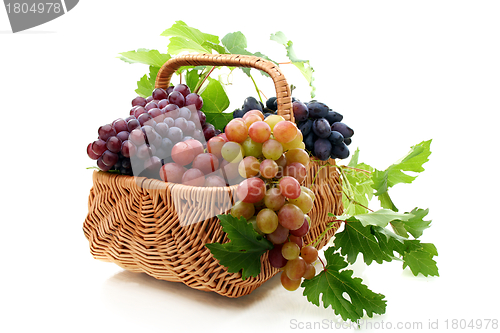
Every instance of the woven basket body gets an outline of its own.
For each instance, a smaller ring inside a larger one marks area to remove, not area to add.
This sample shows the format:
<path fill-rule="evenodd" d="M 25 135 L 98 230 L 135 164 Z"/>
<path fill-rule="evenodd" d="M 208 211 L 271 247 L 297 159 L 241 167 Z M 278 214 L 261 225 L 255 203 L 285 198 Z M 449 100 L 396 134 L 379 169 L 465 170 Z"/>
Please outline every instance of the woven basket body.
<path fill-rule="evenodd" d="M 215 292 L 226 297 L 239 297 L 249 294 L 279 271 L 269 264 L 266 252 L 261 259 L 261 273 L 256 277 L 250 277 L 243 281 L 240 273 L 229 273 L 212 255 L 204 244 L 229 241 L 215 215 L 227 213 L 232 206 L 237 185 L 226 187 L 196 187 L 164 182 L 154 179 L 120 175 L 94 170 L 93 183 L 88 200 L 89 210 L 83 226 L 84 233 L 89 242 L 91 254 L 97 259 L 112 262 L 129 271 L 146 273 L 158 279 L 183 283 L 195 289 Z M 171 59 L 162 68 L 158 74 L 156 86 L 166 88 L 172 75 L 179 66 L 192 65 L 206 65 L 252 67 L 266 71 L 274 80 L 278 102 L 278 113 L 288 120 L 293 120 L 289 87 L 279 68 L 273 63 L 256 57 L 228 55 L 186 55 Z M 343 211 L 339 175 L 335 166 L 321 166 L 326 163 L 311 161 L 308 166 L 308 173 L 303 185 L 311 188 L 317 196 L 310 214 L 312 224 L 309 232 L 303 239 L 307 243 L 319 236 L 325 230 L 330 218 L 328 212 L 339 216 Z M 328 231 L 316 248 L 321 249 L 336 232 L 334 227 Z M 326 161 L 333 165 L 335 160 Z"/>

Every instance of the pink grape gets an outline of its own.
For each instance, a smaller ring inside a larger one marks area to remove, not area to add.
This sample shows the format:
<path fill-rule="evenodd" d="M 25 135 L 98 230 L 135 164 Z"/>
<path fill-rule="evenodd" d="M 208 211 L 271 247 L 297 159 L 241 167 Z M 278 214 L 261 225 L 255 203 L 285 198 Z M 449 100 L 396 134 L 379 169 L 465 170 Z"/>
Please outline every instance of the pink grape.
<path fill-rule="evenodd" d="M 273 134 L 276 140 L 282 143 L 287 143 L 291 141 L 295 138 L 297 134 L 297 130 L 298 130 L 295 124 L 289 121 L 282 121 L 280 122 L 279 122 L 275 125 L 273 130 Z"/>
<path fill-rule="evenodd" d="M 271 209 L 275 211 L 277 211 L 285 204 L 286 200 L 287 199 L 283 196 L 278 188 L 272 188 L 268 190 L 267 190 L 266 194 L 264 198 L 264 203 L 266 207 Z"/>
<path fill-rule="evenodd" d="M 263 180 L 259 178 L 253 177 L 255 178 L 250 178 L 246 179 L 240 183 L 237 189 L 237 195 L 239 200 L 250 203 L 256 203 L 260 201 L 264 198 L 266 191 L 266 186 Z"/>
<path fill-rule="evenodd" d="M 248 132 L 247 127 L 245 121 L 240 118 L 237 118 L 233 119 L 226 125 L 225 132 L 227 139 L 234 142 L 241 143 L 247 138 Z"/>
<path fill-rule="evenodd" d="M 204 173 L 200 170 L 195 168 L 191 168 L 184 172 L 183 176 L 182 177 L 182 184 L 186 185 L 197 186 L 202 186 L 205 184 L 205 180 Z"/>
<path fill-rule="evenodd" d="M 255 214 L 255 209 L 254 204 L 241 201 L 238 201 L 232 206 L 231 211 L 231 215 L 237 218 L 243 217 L 248 220 L 249 219 Z"/>
<path fill-rule="evenodd" d="M 287 203 L 279 210 L 278 215 L 279 223 L 284 227 L 290 230 L 295 230 L 300 228 L 304 222 L 304 214 L 300 208 L 293 204 Z"/>
<path fill-rule="evenodd" d="M 260 172 L 262 176 L 263 177 L 267 179 L 271 179 L 275 177 L 278 174 L 279 168 L 276 162 L 270 159 L 265 159 L 267 160 L 262 161 L 260 165 Z"/>
<path fill-rule="evenodd" d="M 179 142 L 174 145 L 172 149 L 171 156 L 174 162 L 179 164 L 180 165 L 184 166 L 189 164 L 194 160 L 195 156 L 195 151 L 185 142 Z"/>
<path fill-rule="evenodd" d="M 288 229 L 284 227 L 280 224 L 279 223 L 275 231 L 271 233 L 266 236 L 268 240 L 272 242 L 274 244 L 281 244 L 285 242 L 288 239 L 289 235 L 289 229 Z"/>
<path fill-rule="evenodd" d="M 250 125 L 248 132 L 249 137 L 255 142 L 259 143 L 263 143 L 268 140 L 271 134 L 271 130 L 270 126 L 266 123 L 264 121 L 260 120 L 261 121 L 257 121 Z"/>
<path fill-rule="evenodd" d="M 284 268 L 284 271 L 290 280 L 300 280 L 305 272 L 306 268 L 306 263 L 304 259 L 300 257 L 297 258 L 293 260 L 288 261 Z"/>
<path fill-rule="evenodd" d="M 181 183 L 183 174 L 187 169 L 181 165 L 180 165 L 176 163 L 166 163 L 161 167 L 160 172 L 160 176 L 163 181 L 168 182 L 177 183 Z"/>
<path fill-rule="evenodd" d="M 207 175 L 213 172 L 219 168 L 219 161 L 213 154 L 209 153 L 201 153 L 195 157 L 192 163 L 192 167 L 198 169 L 204 173 L 206 175 Z"/>
<path fill-rule="evenodd" d="M 301 190 L 299 182 L 294 178 L 289 176 L 285 176 L 279 180 L 279 187 L 281 194 L 287 198 L 291 199 L 295 199 L 299 197 L 301 192 Z"/>
<path fill-rule="evenodd" d="M 287 262 L 287 261 L 282 255 L 281 250 L 283 245 L 281 244 L 275 244 L 273 249 L 269 250 L 268 253 L 268 259 L 271 265 L 276 268 L 281 268 L 285 266 Z"/>
<path fill-rule="evenodd" d="M 248 156 L 241 160 L 238 167 L 238 171 L 241 176 L 245 178 L 249 178 L 257 176 L 259 172 L 260 163 L 257 158 L 256 158 L 252 156 Z"/>

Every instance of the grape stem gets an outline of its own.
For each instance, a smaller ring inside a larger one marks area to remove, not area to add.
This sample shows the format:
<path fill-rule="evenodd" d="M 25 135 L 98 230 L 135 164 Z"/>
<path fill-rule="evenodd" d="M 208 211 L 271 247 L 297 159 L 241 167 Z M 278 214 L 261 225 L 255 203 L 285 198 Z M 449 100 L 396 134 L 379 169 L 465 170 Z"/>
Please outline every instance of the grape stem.
<path fill-rule="evenodd" d="M 326 267 L 323 261 L 319 256 L 318 258 L 319 260 L 323 266 L 323 271 L 327 271 Z"/>
<path fill-rule="evenodd" d="M 260 101 L 263 103 L 259 88 L 258 87 L 252 75 L 250 74 L 248 74 L 251 79 L 253 83 L 257 93 Z"/>
<path fill-rule="evenodd" d="M 205 69 L 205 71 L 201 74 L 200 79 L 197 84 L 193 92 L 198 94 L 199 91 L 203 85 L 206 80 L 210 75 L 216 67 L 214 66 L 212 66 L 210 70 Z"/>

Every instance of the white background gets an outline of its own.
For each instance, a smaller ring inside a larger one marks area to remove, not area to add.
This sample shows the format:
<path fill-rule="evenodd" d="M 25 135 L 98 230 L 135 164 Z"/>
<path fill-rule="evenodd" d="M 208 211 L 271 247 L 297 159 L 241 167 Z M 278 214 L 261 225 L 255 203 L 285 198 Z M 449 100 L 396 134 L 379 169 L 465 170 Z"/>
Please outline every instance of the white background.
<path fill-rule="evenodd" d="M 291 323 L 339 320 L 330 309 L 319 308 L 307 302 L 300 291 L 286 292 L 276 276 L 245 298 L 229 299 L 139 274 L 128 273 L 114 264 L 93 260 L 82 230 L 93 172 L 85 168 L 94 164 L 86 155 L 85 146 L 96 138 L 98 126 L 128 115 L 137 80 L 148 71 L 145 65 L 127 64 L 117 59 L 118 53 L 144 47 L 166 52 L 167 39 L 159 34 L 177 20 L 222 38 L 227 32 L 241 31 L 248 37 L 248 51 L 260 51 L 279 61 L 287 61 L 283 47 L 269 40 L 269 34 L 281 30 L 293 41 L 297 56 L 310 60 L 315 70 L 317 98 L 344 115 L 344 121 L 356 131 L 351 149 L 361 148 L 360 160 L 382 169 L 399 159 L 415 144 L 432 138 L 432 154 L 425 170 L 412 185 L 399 185 L 391 190 L 394 201 L 403 212 L 415 207 L 430 208 L 431 226 L 421 238 L 438 246 L 440 278 L 415 277 L 398 263 L 355 265 L 354 271 L 372 290 L 384 294 L 388 302 L 386 314 L 370 319 L 371 325 L 423 322 L 422 332 L 435 320 L 443 331 L 446 319 L 499 319 L 498 254 L 499 217 L 498 125 L 500 106 L 500 3 L 496 1 L 258 1 L 240 2 L 189 1 L 85 1 L 59 19 L 17 34 L 11 34 L 6 12 L 0 8 L 0 110 L 3 118 L 1 167 L 2 181 L 1 219 L 0 332 L 147 332 L 206 331 L 210 332 L 297 331 Z M 228 92 L 234 110 L 246 96 L 254 94 L 250 80 L 236 75 Z M 300 87 L 295 96 L 308 101 L 308 85 L 293 69 L 283 65 L 288 81 Z M 267 96 L 273 96 L 272 85 L 255 74 Z"/>

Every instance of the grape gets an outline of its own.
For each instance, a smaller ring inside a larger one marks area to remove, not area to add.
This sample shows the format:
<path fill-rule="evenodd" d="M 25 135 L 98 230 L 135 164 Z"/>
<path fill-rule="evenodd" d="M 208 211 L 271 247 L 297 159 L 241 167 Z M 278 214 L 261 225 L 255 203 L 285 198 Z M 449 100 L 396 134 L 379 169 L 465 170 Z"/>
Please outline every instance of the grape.
<path fill-rule="evenodd" d="M 305 136 L 304 140 L 305 148 L 309 151 L 314 155 L 314 147 L 315 137 L 313 133 L 311 132 L 306 136 Z"/>
<path fill-rule="evenodd" d="M 302 132 L 303 136 L 307 136 L 311 131 L 313 123 L 314 122 L 310 119 L 308 119 L 298 125 L 299 130 Z"/>
<path fill-rule="evenodd" d="M 100 156 L 93 152 L 92 147 L 92 143 L 89 143 L 87 147 L 87 153 L 90 158 L 94 160 L 97 160 Z"/>
<path fill-rule="evenodd" d="M 163 110 L 168 104 L 169 103 L 167 98 L 161 100 L 156 104 L 158 105 L 158 109 Z M 165 113 L 165 111 L 162 111 L 162 113 Z"/>
<path fill-rule="evenodd" d="M 179 117 L 181 117 L 187 120 L 191 119 L 192 113 L 190 109 L 186 107 L 183 107 L 179 109 Z"/>
<path fill-rule="evenodd" d="M 259 172 L 260 163 L 258 159 L 253 156 L 248 156 L 239 162 L 238 171 L 241 176 L 245 178 L 249 178 L 257 176 Z"/>
<path fill-rule="evenodd" d="M 293 260 L 299 257 L 300 252 L 301 250 L 299 246 L 296 243 L 292 242 L 285 242 L 282 247 L 282 254 L 285 259 L 289 260 Z"/>
<path fill-rule="evenodd" d="M 305 214 L 309 213 L 313 207 L 313 201 L 309 195 L 302 191 L 297 199 L 291 199 L 290 198 L 289 203 L 293 204 L 300 208 L 303 212 Z"/>
<path fill-rule="evenodd" d="M 250 110 L 258 110 L 262 111 L 262 107 L 260 103 L 253 97 L 247 97 L 244 101 L 244 102 L 241 109 L 245 112 L 249 111 Z"/>
<path fill-rule="evenodd" d="M 140 106 L 144 107 L 146 104 L 147 103 L 145 98 L 141 97 L 142 96 L 138 96 L 132 100 L 132 106 Z"/>
<path fill-rule="evenodd" d="M 169 130 L 169 126 L 164 122 L 159 122 L 161 123 L 157 123 L 154 129 L 162 138 L 166 138 Z"/>
<path fill-rule="evenodd" d="M 290 230 L 295 230 L 300 228 L 304 222 L 304 213 L 300 208 L 295 205 L 290 203 L 287 203 L 281 207 L 278 214 L 279 223 L 284 227 Z"/>
<path fill-rule="evenodd" d="M 132 119 L 128 121 L 127 124 L 128 131 L 131 132 L 135 129 L 138 128 L 142 127 L 137 119 Z"/>
<path fill-rule="evenodd" d="M 169 85 L 171 86 L 167 87 L 166 92 L 168 96 L 172 91 L 173 91 L 174 87 L 173 85 Z"/>
<path fill-rule="evenodd" d="M 158 173 L 161 167 L 162 166 L 161 161 L 157 156 L 151 156 L 144 161 L 144 169 L 151 171 L 155 173 Z"/>
<path fill-rule="evenodd" d="M 158 106 L 156 102 L 155 101 L 151 101 L 149 102 L 148 102 L 144 108 L 146 112 L 154 108 L 158 108 Z"/>
<path fill-rule="evenodd" d="M 109 165 L 104 164 L 102 155 L 97 160 L 97 164 L 100 169 L 100 170 L 105 172 L 110 170 L 112 167 L 112 165 L 108 166 Z"/>
<path fill-rule="evenodd" d="M 112 123 L 113 128 L 114 128 L 116 133 L 123 132 L 121 131 L 126 131 L 128 130 L 127 126 L 127 122 L 124 119 L 120 118 L 116 120 Z"/>
<path fill-rule="evenodd" d="M 314 192 L 310 189 L 304 186 L 301 186 L 301 191 L 304 192 L 310 196 L 313 201 L 315 200 L 315 196 Z"/>
<path fill-rule="evenodd" d="M 239 200 L 246 202 L 252 203 L 256 203 L 263 199 L 266 193 L 266 186 L 263 180 L 259 178 L 253 177 L 255 178 L 250 178 L 246 179 L 240 183 L 237 189 L 237 196 Z"/>
<path fill-rule="evenodd" d="M 289 165 L 295 162 L 297 162 L 302 164 L 307 167 L 310 161 L 309 155 L 304 149 L 298 148 L 295 148 L 291 149 L 285 153 L 286 161 L 287 165 Z"/>
<path fill-rule="evenodd" d="M 233 119 L 238 118 L 242 118 L 245 113 L 244 111 L 240 109 L 237 109 L 233 111 Z"/>
<path fill-rule="evenodd" d="M 116 164 L 119 159 L 119 155 L 108 150 L 107 150 L 105 151 L 104 151 L 101 157 L 102 157 L 102 162 L 106 165 L 108 166 L 112 166 Z"/>
<path fill-rule="evenodd" d="M 303 182 L 305 179 L 307 175 L 307 170 L 305 166 L 301 163 L 295 162 L 293 162 L 286 166 L 284 172 L 284 176 L 289 176 L 295 178 L 299 183 L 299 184 Z"/>
<path fill-rule="evenodd" d="M 271 265 L 276 268 L 281 268 L 285 266 L 287 262 L 287 260 L 282 256 L 281 252 L 282 244 L 275 244 L 273 248 L 274 249 L 269 250 L 268 253 L 268 259 Z"/>
<path fill-rule="evenodd" d="M 152 117 L 155 122 L 162 122 L 164 118 L 164 112 L 159 108 L 153 108 L 148 111 L 148 114 Z"/>
<path fill-rule="evenodd" d="M 161 168 L 159 173 L 162 180 L 166 182 L 177 183 L 181 183 L 183 174 L 188 170 L 184 167 L 176 163 L 165 163 Z"/>
<path fill-rule="evenodd" d="M 257 214 L 256 221 L 258 229 L 264 233 L 265 234 L 269 234 L 275 231 L 279 224 L 277 215 L 273 210 L 266 208 L 264 209 L 263 209 Z"/>
<path fill-rule="evenodd" d="M 222 147 L 221 152 L 222 157 L 227 161 L 232 163 L 236 163 L 242 160 L 243 158 L 243 154 L 244 152 L 242 147 L 239 143 L 230 141 L 225 143 Z"/>
<path fill-rule="evenodd" d="M 281 143 L 285 143 L 289 142 L 293 140 L 297 134 L 298 129 L 297 128 L 294 123 L 293 123 L 289 121 L 283 121 L 276 124 L 273 129 L 273 134 L 275 138 L 275 139 Z"/>
<path fill-rule="evenodd" d="M 310 228 L 310 225 L 307 219 L 307 217 L 304 217 L 304 221 L 302 225 L 298 229 L 294 230 L 290 230 L 290 234 L 297 237 L 301 237 L 305 236 L 308 232 Z"/>
<path fill-rule="evenodd" d="M 202 111 L 197 111 L 198 117 L 200 122 L 200 126 L 204 126 L 206 122 L 206 116 L 204 112 Z"/>
<path fill-rule="evenodd" d="M 162 137 L 156 132 L 152 126 L 146 125 L 141 128 L 146 138 L 146 142 L 150 145 L 154 145 L 155 147 L 159 147 L 161 144 Z"/>
<path fill-rule="evenodd" d="M 175 104 L 169 104 L 163 109 L 165 112 L 165 117 L 169 117 L 175 120 L 176 119 L 179 117 L 180 111 L 180 107 Z"/>
<path fill-rule="evenodd" d="M 288 238 L 289 234 L 289 229 L 288 229 L 284 227 L 280 224 L 279 223 L 275 231 L 267 235 L 266 238 L 274 244 L 281 244 L 285 242 Z"/>
<path fill-rule="evenodd" d="M 344 159 L 348 157 L 350 152 L 349 151 L 348 147 L 344 143 L 340 143 L 340 144 L 332 146 L 331 155 L 332 158 Z"/>
<path fill-rule="evenodd" d="M 206 141 L 207 141 L 213 137 L 215 136 L 215 128 L 212 124 L 206 123 L 203 127 L 203 134 Z"/>
<path fill-rule="evenodd" d="M 331 131 L 329 136 L 328 139 L 332 145 L 336 145 L 339 144 L 344 141 L 344 137 L 343 136 L 340 132 L 335 131 Z"/>
<path fill-rule="evenodd" d="M 183 133 L 181 129 L 177 127 L 171 127 L 168 132 L 167 137 L 174 143 L 180 142 L 181 141 L 183 137 Z"/>
<path fill-rule="evenodd" d="M 131 115 L 135 117 L 136 118 L 137 118 L 142 114 L 147 113 L 147 111 L 144 107 L 140 106 L 136 106 L 138 107 L 135 107 L 135 109 L 133 109 L 133 115 L 131 112 Z"/>
<path fill-rule="evenodd" d="M 263 143 L 268 140 L 271 134 L 271 130 L 270 126 L 266 123 L 264 121 L 260 120 L 261 121 L 257 121 L 250 125 L 248 129 L 248 134 L 251 139 L 255 142 L 259 143 Z"/>
<path fill-rule="evenodd" d="M 264 120 L 264 116 L 262 112 L 259 110 L 251 110 L 247 112 L 246 112 L 244 116 L 242 117 L 246 122 L 246 118 L 250 116 L 251 115 L 256 115 L 261 119 L 259 120 Z"/>
<path fill-rule="evenodd" d="M 304 121 L 309 117 L 309 113 L 308 108 L 304 103 L 299 101 L 296 101 L 292 103 L 293 109 L 293 113 L 296 122 L 300 122 Z"/>
<path fill-rule="evenodd" d="M 174 145 L 172 149 L 171 156 L 174 162 L 179 164 L 180 165 L 184 166 L 189 164 L 194 160 L 195 156 L 195 151 L 185 142 L 179 142 Z"/>
<path fill-rule="evenodd" d="M 192 167 L 198 169 L 204 173 L 205 175 L 209 174 L 213 172 L 219 168 L 219 161 L 213 154 L 209 153 L 202 153 L 197 155 L 194 159 L 192 163 Z"/>
<path fill-rule="evenodd" d="M 325 139 L 329 137 L 331 132 L 330 125 L 326 119 L 324 118 L 320 118 L 314 120 L 312 128 L 313 132 L 320 138 L 325 138 Z"/>
<path fill-rule="evenodd" d="M 273 132 L 275 126 L 279 123 L 285 121 L 285 120 L 282 116 L 276 115 L 271 115 L 264 120 L 270 127 Z"/>
<path fill-rule="evenodd" d="M 154 100 L 160 100 L 167 99 L 168 96 L 165 90 L 161 88 L 155 88 L 152 93 L 152 96 Z"/>
<path fill-rule="evenodd" d="M 266 107 L 271 110 L 273 111 L 277 111 L 277 97 L 270 97 L 266 102 Z"/>
<path fill-rule="evenodd" d="M 190 88 L 185 84 L 179 84 L 174 87 L 173 91 L 175 91 L 179 92 L 185 97 L 191 93 Z"/>
<path fill-rule="evenodd" d="M 315 247 L 311 246 L 306 246 L 302 248 L 300 254 L 306 263 L 310 264 L 317 260 L 318 256 L 318 251 Z"/>
<path fill-rule="evenodd" d="M 262 154 L 262 143 L 258 143 L 253 141 L 250 137 L 247 137 L 247 139 L 245 139 L 241 145 L 243 149 L 243 152 L 244 156 L 249 156 L 260 157 Z"/>
<path fill-rule="evenodd" d="M 331 154 L 332 146 L 330 142 L 328 140 L 324 139 L 318 139 L 314 144 L 314 152 L 316 157 L 323 161 L 325 161 L 329 159 Z"/>
<path fill-rule="evenodd" d="M 293 140 L 287 143 L 283 143 L 283 150 L 286 151 L 291 149 L 298 148 L 302 149 L 306 147 L 305 146 L 303 142 L 303 136 L 299 129 L 297 132 L 297 134 Z"/>
<path fill-rule="evenodd" d="M 173 147 L 173 145 L 172 141 L 168 138 L 163 138 L 161 143 L 160 147 L 165 153 L 165 157 L 169 156 L 171 155 L 171 151 Z"/>
<path fill-rule="evenodd" d="M 176 119 L 175 119 L 174 123 L 174 127 L 177 127 L 182 130 L 183 134 L 186 131 L 187 127 L 187 120 L 184 118 L 180 117 Z"/>
<path fill-rule="evenodd" d="M 151 147 L 149 147 L 145 143 L 141 145 L 138 145 L 136 155 L 138 158 L 143 160 L 150 157 L 150 156 L 154 155 Z"/>
<path fill-rule="evenodd" d="M 275 211 L 279 210 L 285 203 L 286 199 L 285 198 L 280 192 L 281 191 L 277 188 L 272 188 L 268 190 L 267 191 L 264 197 L 264 203 L 266 207 Z"/>
<path fill-rule="evenodd" d="M 152 96 L 148 96 L 146 99 L 146 103 L 148 103 L 152 101 L 153 99 L 153 97 Z"/>
<path fill-rule="evenodd" d="M 278 174 L 279 168 L 277 164 L 274 160 L 268 159 L 266 159 L 260 163 L 260 172 L 262 176 L 263 177 L 267 179 L 271 179 L 275 177 Z"/>
<path fill-rule="evenodd" d="M 185 99 L 182 93 L 174 90 L 173 92 L 169 94 L 168 99 L 171 104 L 175 104 L 176 105 L 180 108 L 184 106 L 185 104 Z"/>
<path fill-rule="evenodd" d="M 289 176 L 285 176 L 279 180 L 279 185 L 280 193 L 287 198 L 291 199 L 295 199 L 298 198 L 301 192 L 300 185 L 298 181 L 294 178 Z M 297 229 L 295 228 L 289 228 L 292 229 Z"/>
<path fill-rule="evenodd" d="M 353 136 L 354 134 L 354 132 L 350 127 L 343 123 L 339 122 L 336 122 L 338 123 L 334 123 L 331 127 L 331 130 L 334 131 L 340 132 L 343 136 L 345 138 L 349 138 Z"/>
<path fill-rule="evenodd" d="M 111 124 L 107 124 L 102 126 L 98 129 L 98 134 L 100 139 L 104 141 L 107 141 L 109 137 L 114 136 L 116 135 L 116 131 Z"/>
<path fill-rule="evenodd" d="M 190 139 L 185 141 L 185 143 L 189 145 L 192 150 L 194 151 L 194 155 L 196 156 L 203 153 L 204 151 L 204 149 L 202 144 L 200 141 L 194 139 Z"/>
<path fill-rule="evenodd" d="M 121 152 L 123 156 L 128 158 L 129 157 L 133 156 L 136 154 L 137 148 L 131 141 L 127 140 L 124 140 L 121 146 Z"/>
<path fill-rule="evenodd" d="M 211 153 L 219 159 L 222 158 L 221 152 L 222 146 L 227 142 L 221 137 L 213 137 L 207 141 L 207 149 L 209 153 Z"/>
<path fill-rule="evenodd" d="M 343 118 L 343 117 L 341 114 L 331 110 L 329 110 L 327 115 L 325 117 L 331 125 L 336 122 L 341 122 Z"/>
<path fill-rule="evenodd" d="M 282 144 L 277 141 L 273 139 L 268 140 L 262 144 L 262 154 L 263 154 L 265 158 L 275 160 L 279 159 L 282 156 L 283 152 L 283 148 Z"/>
<path fill-rule="evenodd" d="M 147 125 L 151 125 L 153 121 L 151 115 L 148 113 L 142 113 L 137 119 L 139 122 L 141 126 Z"/>
<path fill-rule="evenodd" d="M 231 215 L 234 217 L 238 218 L 243 217 L 248 220 L 249 219 L 255 214 L 255 209 L 254 204 L 241 201 L 238 201 L 232 206 L 231 211 Z"/>
<path fill-rule="evenodd" d="M 130 133 L 127 131 L 122 131 L 118 133 L 117 133 L 116 137 L 122 142 L 126 140 L 128 140 L 129 136 Z"/>
<path fill-rule="evenodd" d="M 91 149 L 93 153 L 99 157 L 107 150 L 106 145 L 106 141 L 102 140 L 103 139 L 98 139 L 92 143 Z"/>
<path fill-rule="evenodd" d="M 344 142 L 347 146 L 351 144 L 352 141 L 351 138 L 346 138 L 348 139 L 344 139 Z"/>
<path fill-rule="evenodd" d="M 260 121 L 262 121 L 261 117 L 255 114 L 245 114 L 242 119 L 244 121 L 247 128 L 247 131 L 253 123 Z"/>
<path fill-rule="evenodd" d="M 203 186 L 205 183 L 205 178 L 204 174 L 201 170 L 194 168 L 190 168 L 183 174 L 182 179 L 182 184 L 186 185 L 195 186 Z"/>
<path fill-rule="evenodd" d="M 108 139 L 106 143 L 106 148 L 111 152 L 116 153 L 120 152 L 122 144 L 121 140 L 116 137 L 117 136 L 113 136 L 109 138 Z"/>
<path fill-rule="evenodd" d="M 328 115 L 329 109 L 324 103 L 321 103 L 316 101 L 312 101 L 308 103 L 309 117 L 312 118 L 324 118 Z"/>
<path fill-rule="evenodd" d="M 289 235 L 289 239 L 290 241 L 296 243 L 301 249 L 304 245 L 303 238 L 301 237 L 294 236 L 294 235 L 290 233 Z"/>
<path fill-rule="evenodd" d="M 316 276 L 316 271 L 315 267 L 311 264 L 306 264 L 306 268 L 305 272 L 303 276 L 304 279 L 309 279 L 307 280 L 314 278 L 315 274 Z"/>
<path fill-rule="evenodd" d="M 279 171 L 277 177 L 280 178 L 283 176 L 284 170 L 287 164 L 287 162 L 286 158 L 284 154 L 282 154 L 282 156 L 278 159 L 276 161 L 277 165 L 278 163 Z"/>
<path fill-rule="evenodd" d="M 170 127 L 168 128 L 173 127 L 174 127 L 175 121 L 173 118 L 169 117 L 165 117 L 164 121 L 162 121 Z"/>
<path fill-rule="evenodd" d="M 238 169 L 239 163 L 231 163 L 224 159 L 221 163 L 220 166 L 223 176 L 226 182 L 226 183 L 231 185 L 239 183 L 239 179 L 241 179 L 240 174 L 239 176 Z"/>
<path fill-rule="evenodd" d="M 284 288 L 289 291 L 294 291 L 298 289 L 301 284 L 301 279 L 292 280 L 288 278 L 287 274 L 284 272 L 282 272 L 280 278 L 281 283 Z"/>
<path fill-rule="evenodd" d="M 224 187 L 226 186 L 226 182 L 225 181 L 222 177 L 215 175 L 211 175 L 206 177 L 204 185 L 206 187 Z"/>
<path fill-rule="evenodd" d="M 305 272 L 306 268 L 306 263 L 303 258 L 299 257 L 291 261 L 290 259 L 284 267 L 284 271 L 290 280 L 300 280 Z"/>
<path fill-rule="evenodd" d="M 185 104 L 186 106 L 190 105 L 194 105 L 197 110 L 199 110 L 202 108 L 203 104 L 203 100 L 201 96 L 195 93 L 189 93 L 185 98 Z"/>

